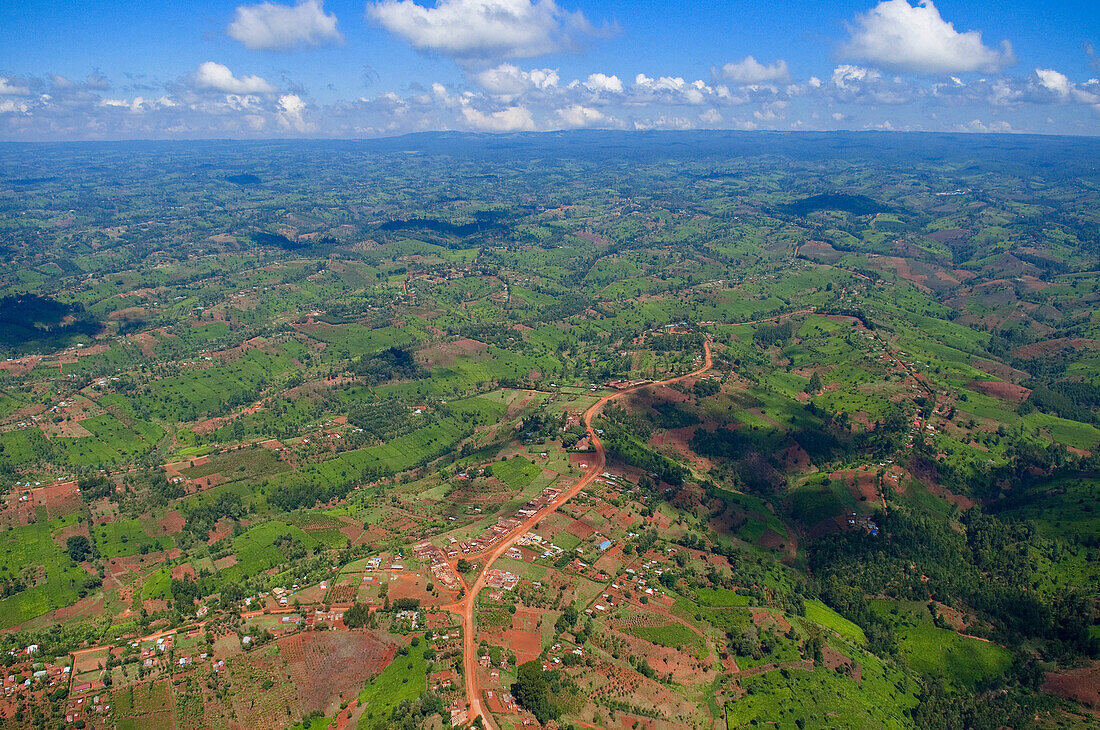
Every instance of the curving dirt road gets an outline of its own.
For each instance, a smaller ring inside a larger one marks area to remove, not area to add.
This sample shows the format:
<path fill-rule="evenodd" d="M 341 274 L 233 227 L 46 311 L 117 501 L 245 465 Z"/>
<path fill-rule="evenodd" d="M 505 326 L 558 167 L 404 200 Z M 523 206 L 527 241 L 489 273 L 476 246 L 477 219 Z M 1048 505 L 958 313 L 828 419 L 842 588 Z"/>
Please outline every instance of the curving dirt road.
<path fill-rule="evenodd" d="M 701 367 L 689 373 L 661 381 L 647 383 L 604 396 L 584 412 L 583 420 L 591 443 L 595 450 L 595 458 L 584 474 L 576 483 L 521 524 L 488 553 L 484 559 L 484 565 L 476 582 L 467 589 L 463 601 L 443 607 L 447 610 L 460 615 L 463 628 L 463 670 L 468 704 L 467 722 L 473 722 L 477 717 L 481 717 L 486 726 L 495 730 L 496 726 L 488 713 L 483 710 L 481 699 L 482 692 L 477 682 L 477 662 L 473 613 L 477 595 L 484 588 L 484 577 L 494 562 L 510 548 L 520 537 L 533 529 L 536 524 L 560 507 L 591 483 L 603 472 L 606 462 L 606 451 L 592 424 L 593 418 L 611 401 L 638 390 L 655 386 L 668 385 L 706 372 L 714 365 L 709 338 L 704 340 L 704 363 Z"/>

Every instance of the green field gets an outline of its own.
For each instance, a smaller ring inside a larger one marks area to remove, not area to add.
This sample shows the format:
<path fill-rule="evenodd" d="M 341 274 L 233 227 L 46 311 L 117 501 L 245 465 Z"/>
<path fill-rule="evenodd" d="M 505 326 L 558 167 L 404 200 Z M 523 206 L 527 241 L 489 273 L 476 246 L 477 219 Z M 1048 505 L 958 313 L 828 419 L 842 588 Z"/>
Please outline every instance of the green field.
<path fill-rule="evenodd" d="M 646 626 L 634 627 L 629 630 L 630 633 L 648 642 L 661 646 L 673 648 L 691 647 L 699 650 L 705 648 L 705 642 L 701 636 L 682 624 L 675 623 L 662 626 Z"/>
<path fill-rule="evenodd" d="M 840 615 L 818 600 L 814 599 L 804 601 L 806 618 L 835 632 L 842 637 L 859 644 L 866 644 L 866 637 L 862 628 Z"/>
<path fill-rule="evenodd" d="M 54 537 L 56 532 L 73 522 L 71 518 L 18 527 L 0 533 L 0 578 L 10 580 L 22 575 L 27 588 L 0 600 L 0 628 L 10 627 L 75 602 L 79 597 L 81 590 L 90 579 L 88 573 L 73 563 Z"/>
<path fill-rule="evenodd" d="M 421 641 L 418 647 L 409 647 L 407 655 L 396 654 L 392 662 L 373 679 L 369 681 L 359 695 L 359 702 L 367 708 L 360 718 L 358 726 L 361 730 L 379 730 L 387 726 L 386 718 L 400 702 L 418 697 L 427 687 L 428 662 L 424 657 L 424 652 L 427 647 L 426 642 Z"/>
<path fill-rule="evenodd" d="M 956 685 L 972 688 L 982 679 L 1004 675 L 1012 663 L 1012 654 L 995 643 L 962 636 L 948 629 L 937 628 L 924 605 L 910 602 L 898 604 L 884 601 L 875 601 L 871 604 L 877 612 L 894 623 L 899 637 L 899 648 L 907 664 L 920 674 L 939 676 Z M 897 604 L 900 609 L 896 617 L 888 611 Z"/>

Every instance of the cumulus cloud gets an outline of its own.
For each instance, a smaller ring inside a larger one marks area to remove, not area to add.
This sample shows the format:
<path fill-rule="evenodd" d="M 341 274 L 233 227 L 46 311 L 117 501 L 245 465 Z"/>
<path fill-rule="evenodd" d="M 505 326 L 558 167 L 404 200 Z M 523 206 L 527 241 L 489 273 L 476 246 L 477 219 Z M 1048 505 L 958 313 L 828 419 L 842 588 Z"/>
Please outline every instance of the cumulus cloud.
<path fill-rule="evenodd" d="M 235 77 L 227 66 L 211 61 L 202 63 L 191 78 L 195 89 L 217 91 L 232 94 L 263 94 L 274 93 L 278 89 L 261 77 L 254 75 Z"/>
<path fill-rule="evenodd" d="M 25 102 L 7 98 L 9 99 L 0 98 L 0 114 L 25 114 L 30 111 L 31 105 Z"/>
<path fill-rule="evenodd" d="M 464 60 L 483 60 L 493 58 L 528 58 L 561 51 L 578 49 L 585 38 L 610 34 L 617 29 L 607 25 L 596 29 L 580 11 L 571 12 L 562 8 L 553 0 L 438 0 L 434 7 L 425 7 L 412 0 L 383 0 L 367 5 L 367 15 L 392 33 L 402 37 L 419 50 L 439 53 Z"/>
<path fill-rule="evenodd" d="M 751 55 L 739 62 L 726 64 L 716 72 L 717 76 L 742 84 L 755 84 L 771 82 L 786 82 L 789 78 L 789 71 L 786 61 L 781 59 L 770 65 L 761 64 Z"/>
<path fill-rule="evenodd" d="M 486 113 L 469 106 L 463 108 L 463 116 L 469 126 L 478 130 L 497 132 L 532 131 L 536 129 L 531 112 L 525 107 L 517 105 L 492 112 Z"/>
<path fill-rule="evenodd" d="M 0 96 L 25 96 L 30 94 L 28 87 L 17 85 L 9 80 L 8 78 L 0 77 Z"/>
<path fill-rule="evenodd" d="M 1006 40 L 999 51 L 984 45 L 979 31 L 957 32 L 952 23 L 944 20 L 931 0 L 921 0 L 914 6 L 907 0 L 884 0 L 867 12 L 857 16 L 850 40 L 843 49 L 845 55 L 894 70 L 936 74 L 968 72 L 993 72 L 1016 62 L 1010 44 Z"/>
<path fill-rule="evenodd" d="M 557 69 L 533 69 L 529 71 L 524 71 L 513 64 L 502 64 L 496 67 L 482 71 L 474 75 L 474 81 L 491 94 L 504 97 L 514 97 L 535 90 L 545 90 L 557 87 L 559 80 Z"/>
<path fill-rule="evenodd" d="M 644 129 L 718 128 L 723 129 L 883 128 L 888 123 L 904 129 L 916 124 L 929 130 L 1006 131 L 1048 131 L 1058 129 L 1087 132 L 1100 116 L 1100 80 L 1077 81 L 1054 68 L 1036 68 L 1026 75 L 951 76 L 933 79 L 899 76 L 868 65 L 843 63 L 822 76 L 796 82 L 751 84 L 695 81 L 674 75 L 632 74 L 627 80 L 600 72 L 563 77 L 557 68 L 525 68 L 510 62 L 465 67 L 465 80 L 416 86 L 403 93 L 388 91 L 361 98 L 320 104 L 311 100 L 307 91 L 288 82 L 235 73 L 211 60 L 184 77 L 170 81 L 115 88 L 90 78 L 0 76 L 0 139 L 179 138 L 224 137 L 367 137 L 433 130 L 474 130 L 500 133 L 581 128 Z"/>
<path fill-rule="evenodd" d="M 337 19 L 335 14 L 325 14 L 322 0 L 303 0 L 296 5 L 290 6 L 269 2 L 238 6 L 234 20 L 228 25 L 227 34 L 252 50 L 276 50 L 283 51 L 343 42 L 343 37 L 337 28 Z"/>
<path fill-rule="evenodd" d="M 714 94 L 714 90 L 701 80 L 688 82 L 681 77 L 664 76 L 657 78 L 651 78 L 642 72 L 635 76 L 635 90 L 653 96 L 662 97 L 668 101 L 685 102 L 691 104 L 702 104 L 708 96 Z"/>
<path fill-rule="evenodd" d="M 615 75 L 606 75 L 598 72 L 590 74 L 583 85 L 592 92 L 623 93 L 623 84 L 620 78 Z"/>
<path fill-rule="evenodd" d="M 835 68 L 825 92 L 838 101 L 883 104 L 902 104 L 912 100 L 917 93 L 912 87 L 899 78 L 886 79 L 879 70 L 848 64 L 841 64 Z"/>
<path fill-rule="evenodd" d="M 700 121 L 708 125 L 720 124 L 724 119 L 721 113 L 716 109 L 712 109 L 705 110 L 699 117 Z"/>
<path fill-rule="evenodd" d="M 1027 78 L 1003 77 L 992 79 L 980 79 L 966 83 L 960 80 L 934 85 L 932 92 L 934 96 L 955 106 L 968 105 L 983 105 L 994 108 L 1016 108 L 1026 105 L 1059 106 L 1088 105 L 1100 113 L 1100 80 L 1091 79 L 1083 83 L 1075 83 L 1064 74 L 1054 69 L 1036 69 Z"/>
<path fill-rule="evenodd" d="M 607 115 L 596 109 L 578 104 L 574 104 L 567 107 L 556 110 L 556 114 L 562 125 L 569 128 L 601 127 L 606 126 L 612 121 Z"/>
<path fill-rule="evenodd" d="M 1074 86 L 1065 75 L 1053 69 L 1035 69 L 1035 73 L 1041 86 L 1052 92 L 1057 96 L 1065 98 L 1069 96 Z"/>
<path fill-rule="evenodd" d="M 315 125 L 305 120 L 304 115 L 306 108 L 305 102 L 296 94 L 285 94 L 278 99 L 278 115 L 279 121 L 284 127 L 292 129 L 298 132 L 310 132 L 315 130 Z"/>

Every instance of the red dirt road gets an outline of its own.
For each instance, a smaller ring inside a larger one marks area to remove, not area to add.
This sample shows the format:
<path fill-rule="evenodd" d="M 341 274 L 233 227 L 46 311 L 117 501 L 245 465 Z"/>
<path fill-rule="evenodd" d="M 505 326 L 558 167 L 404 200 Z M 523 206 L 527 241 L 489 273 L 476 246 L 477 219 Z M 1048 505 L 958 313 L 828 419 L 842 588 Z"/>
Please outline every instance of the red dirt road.
<path fill-rule="evenodd" d="M 494 562 L 512 546 L 518 538 L 532 530 L 535 525 L 576 495 L 593 481 L 604 469 L 606 462 L 606 451 L 592 424 L 593 418 L 611 401 L 641 389 L 672 384 L 701 374 L 711 369 L 713 361 L 709 339 L 704 341 L 704 363 L 698 370 L 666 380 L 648 383 L 614 393 L 603 397 L 585 411 L 583 421 L 595 453 L 595 458 L 584 474 L 575 484 L 520 525 L 488 553 L 478 579 L 467 591 L 462 601 L 443 607 L 461 617 L 463 628 L 463 655 L 464 677 L 468 704 L 467 721 L 471 722 L 479 716 L 488 727 L 497 730 L 491 717 L 483 708 L 481 700 L 482 692 L 477 681 L 477 663 L 473 611 L 477 595 L 484 586 L 484 577 Z"/>

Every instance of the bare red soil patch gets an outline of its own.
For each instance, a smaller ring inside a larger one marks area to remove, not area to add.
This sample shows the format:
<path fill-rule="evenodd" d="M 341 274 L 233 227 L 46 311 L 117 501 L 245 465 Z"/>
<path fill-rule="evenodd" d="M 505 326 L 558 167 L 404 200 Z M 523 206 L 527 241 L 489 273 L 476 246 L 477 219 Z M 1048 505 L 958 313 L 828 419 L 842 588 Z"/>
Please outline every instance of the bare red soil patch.
<path fill-rule="evenodd" d="M 574 535 L 583 540 L 596 532 L 595 528 L 583 521 L 576 518 L 566 529 L 567 532 Z"/>
<path fill-rule="evenodd" d="M 968 236 L 969 232 L 963 229 L 941 229 L 927 234 L 927 238 L 939 242 L 946 242 L 958 240 Z"/>
<path fill-rule="evenodd" d="M 150 332 L 142 332 L 130 336 L 131 341 L 137 344 L 143 355 L 147 357 L 154 357 L 154 348 L 158 341 Z"/>
<path fill-rule="evenodd" d="M 173 566 L 171 570 L 171 574 L 172 578 L 181 580 L 189 577 L 193 578 L 195 574 L 195 568 L 189 563 L 184 563 L 184 564 Z"/>
<path fill-rule="evenodd" d="M 1011 383 L 1002 381 L 971 381 L 968 386 L 987 395 L 1016 403 L 1021 403 L 1027 399 L 1031 392 L 1031 390 L 1025 387 Z"/>
<path fill-rule="evenodd" d="M 1031 359 L 1070 348 L 1079 349 L 1096 342 L 1094 340 L 1063 338 L 1057 338 L 1030 344 L 1016 349 L 1013 353 L 1015 357 L 1023 359 Z"/>
<path fill-rule="evenodd" d="M 54 541 L 60 545 L 64 546 L 67 539 L 72 536 L 81 535 L 88 537 L 89 533 L 88 528 L 86 523 L 76 523 L 63 528 L 54 535 Z"/>
<path fill-rule="evenodd" d="M 996 361 L 974 358 L 971 363 L 975 367 L 984 372 L 1006 380 L 1015 381 L 1025 379 L 1029 377 L 1028 373 L 1014 368 L 1006 364 Z"/>
<path fill-rule="evenodd" d="M 784 633 L 790 630 L 791 626 L 784 616 L 767 611 L 754 611 L 752 614 L 752 620 L 755 626 L 762 628 L 770 626 L 779 630 Z"/>
<path fill-rule="evenodd" d="M 807 452 L 796 442 L 785 451 L 782 458 L 787 469 L 802 471 L 813 466 L 811 459 Z"/>
<path fill-rule="evenodd" d="M 862 678 L 862 668 L 860 664 L 826 644 L 822 649 L 823 665 L 827 668 L 834 671 L 845 666 L 847 671 L 857 682 L 861 682 Z"/>
<path fill-rule="evenodd" d="M 595 233 L 587 231 L 581 231 L 579 232 L 575 232 L 574 235 L 596 245 L 609 246 L 613 243 L 605 237 Z"/>
<path fill-rule="evenodd" d="M 446 366 L 454 362 L 457 358 L 470 355 L 487 350 L 488 344 L 468 338 L 463 338 L 453 342 L 437 344 L 419 351 L 417 354 L 418 358 L 422 363 L 431 367 Z"/>
<path fill-rule="evenodd" d="M 516 614 L 512 616 L 512 626 L 500 635 L 504 642 L 504 646 L 515 652 L 518 664 L 536 659 L 541 652 L 541 633 L 539 626 L 541 614 L 538 610 L 529 608 L 518 608 Z"/>
<path fill-rule="evenodd" d="M 226 519 L 222 519 L 217 522 L 211 531 L 208 538 L 208 543 L 212 544 L 231 535 L 233 531 L 233 521 Z"/>
<path fill-rule="evenodd" d="M 952 492 L 938 482 L 935 466 L 923 459 L 915 458 L 909 463 L 910 473 L 933 494 L 964 510 L 974 507 L 976 503 L 968 497 L 956 494 Z"/>
<path fill-rule="evenodd" d="M 37 496 L 40 503 L 45 503 L 48 518 L 52 519 L 70 514 L 80 508 L 81 502 L 76 480 L 57 483 L 43 487 Z"/>
<path fill-rule="evenodd" d="M 1042 687 L 1043 691 L 1076 701 L 1095 709 L 1100 709 L 1100 662 L 1094 662 L 1085 667 L 1048 672 Z"/>
<path fill-rule="evenodd" d="M 431 595 L 426 589 L 427 580 L 415 574 L 399 574 L 396 579 L 388 583 L 388 594 L 391 600 L 396 600 L 402 598 L 411 598 L 420 600 L 421 604 L 438 604 L 439 600 Z"/>
<path fill-rule="evenodd" d="M 171 535 L 176 534 L 182 531 L 186 521 L 180 512 L 173 510 L 165 515 L 158 524 L 165 535 Z"/>
<path fill-rule="evenodd" d="M 366 681 L 386 667 L 392 660 L 397 647 L 387 636 L 367 631 L 312 631 L 297 634 L 278 640 L 279 647 L 306 711 L 330 712 L 343 696 L 356 693 Z"/>

